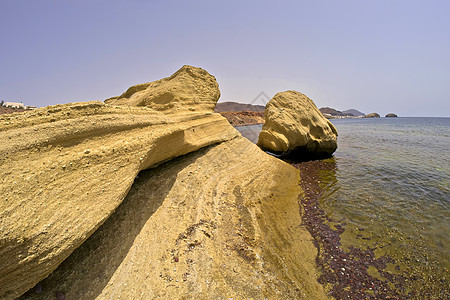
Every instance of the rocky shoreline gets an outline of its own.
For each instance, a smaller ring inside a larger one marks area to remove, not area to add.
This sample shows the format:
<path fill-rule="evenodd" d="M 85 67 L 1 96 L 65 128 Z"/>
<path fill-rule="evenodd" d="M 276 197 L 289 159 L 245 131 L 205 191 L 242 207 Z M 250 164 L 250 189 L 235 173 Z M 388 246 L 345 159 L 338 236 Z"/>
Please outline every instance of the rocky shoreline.
<path fill-rule="evenodd" d="M 316 251 L 310 233 L 300 226 L 302 216 L 297 200 L 302 194 L 299 170 L 269 155 L 243 137 L 220 114 L 212 112 L 220 94 L 215 78 L 203 69 L 185 66 L 170 76 L 157 81 L 132 86 L 121 95 L 105 100 L 51 106 L 21 113 L 0 116 L 0 172 L 3 176 L 0 188 L 0 226 L 3 231 L 0 240 L 0 298 L 47 299 L 138 298 L 142 299 L 196 297 L 202 298 L 221 297 L 323 299 L 329 298 L 318 280 L 319 275 L 315 263 Z"/>
<path fill-rule="evenodd" d="M 302 223 L 308 230 L 314 238 L 318 253 L 316 261 L 321 271 L 319 282 L 325 285 L 332 296 L 338 299 L 401 299 L 419 295 L 406 290 L 408 278 L 405 274 L 391 274 L 386 271 L 387 263 L 395 263 L 393 259 L 387 256 L 375 258 L 374 249 L 368 248 L 364 250 L 352 247 L 349 251 L 343 250 L 340 240 L 340 236 L 345 230 L 345 220 L 333 220 L 327 217 L 319 202 L 323 194 L 320 184 L 320 172 L 335 167 L 334 159 L 297 163 L 293 162 L 292 165 L 300 170 L 302 178 L 301 185 L 306 194 L 299 200 L 304 212 L 302 219 Z M 383 280 L 368 274 L 369 267 L 373 267 L 387 279 Z"/>

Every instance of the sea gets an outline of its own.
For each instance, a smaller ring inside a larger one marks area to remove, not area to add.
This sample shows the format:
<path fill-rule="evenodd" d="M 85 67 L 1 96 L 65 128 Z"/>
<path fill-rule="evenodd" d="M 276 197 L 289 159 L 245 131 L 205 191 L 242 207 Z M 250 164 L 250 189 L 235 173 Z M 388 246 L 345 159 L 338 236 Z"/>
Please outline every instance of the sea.
<path fill-rule="evenodd" d="M 319 203 L 329 222 L 341 222 L 343 230 L 340 234 L 340 246 L 345 251 L 356 248 L 364 250 L 371 248 L 377 257 L 387 257 L 391 259 L 385 269 L 392 274 L 404 274 L 406 283 L 400 292 L 405 298 L 450 299 L 449 271 L 450 263 L 450 118 L 415 118 L 399 117 L 387 118 L 336 119 L 330 121 L 334 124 L 338 132 L 338 148 L 332 157 L 316 162 L 319 170 L 316 184 L 321 188 Z M 256 143 L 262 125 L 236 127 L 242 135 Z M 373 277 L 385 281 L 386 273 L 379 273 L 373 267 L 370 271 Z"/>

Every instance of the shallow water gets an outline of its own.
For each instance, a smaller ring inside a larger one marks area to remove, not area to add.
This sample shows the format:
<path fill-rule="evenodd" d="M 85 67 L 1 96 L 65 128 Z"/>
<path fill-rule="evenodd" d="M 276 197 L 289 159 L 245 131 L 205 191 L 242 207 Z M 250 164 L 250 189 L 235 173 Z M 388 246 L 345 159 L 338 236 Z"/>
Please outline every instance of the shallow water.
<path fill-rule="evenodd" d="M 425 290 L 431 299 L 450 294 L 448 273 L 450 268 L 449 252 L 450 243 L 450 118 L 380 118 L 378 119 L 342 119 L 332 120 L 338 131 L 338 148 L 333 158 L 324 160 L 336 166 L 321 170 L 319 184 L 323 191 L 320 202 L 327 215 L 334 220 L 345 220 L 344 231 L 341 236 L 342 247 L 347 250 L 351 246 L 363 249 L 369 247 L 374 248 L 378 257 L 385 255 L 392 257 L 400 270 L 395 271 L 392 265 L 391 272 L 406 272 L 411 276 L 410 289 Z M 255 141 L 262 125 L 237 128 L 244 135 Z M 380 276 L 374 272 L 373 276 Z"/>

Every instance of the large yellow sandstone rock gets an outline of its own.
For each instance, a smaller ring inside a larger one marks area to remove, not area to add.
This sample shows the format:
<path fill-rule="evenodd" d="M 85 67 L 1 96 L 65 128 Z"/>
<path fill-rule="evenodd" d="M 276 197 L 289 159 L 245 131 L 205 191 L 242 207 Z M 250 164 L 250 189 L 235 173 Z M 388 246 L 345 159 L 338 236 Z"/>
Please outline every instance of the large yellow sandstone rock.
<path fill-rule="evenodd" d="M 88 102 L 52 106 L 23 113 L 0 116 L 0 298 L 13 298 L 22 294 L 48 275 L 95 231 L 114 211 L 124 199 L 139 171 L 150 168 L 170 159 L 199 149 L 212 144 L 229 140 L 240 134 L 221 116 L 212 112 L 217 95 L 205 94 L 197 108 L 190 100 L 186 103 L 193 111 L 180 109 L 183 104 L 177 102 L 172 108 L 169 102 L 166 109 L 155 110 L 147 107 L 113 106 L 98 102 Z M 209 80 L 215 77 L 204 75 L 206 71 L 194 69 L 207 78 L 206 86 L 210 84 Z M 178 90 L 182 89 L 182 80 L 176 79 Z M 191 88 L 189 80 L 187 86 L 188 94 Z M 186 73 L 191 68 L 185 67 Z"/>
<path fill-rule="evenodd" d="M 303 193 L 299 185 L 300 175 L 298 170 L 283 162 L 266 154 L 255 145 L 240 137 L 223 143 L 212 146 L 173 160 L 148 171 L 141 172 L 125 200 L 99 229 L 46 279 L 25 295 L 24 299 L 53 299 L 58 292 L 65 295 L 67 299 L 230 299 L 324 299 L 325 295 L 322 286 L 318 284 L 315 268 L 316 249 L 309 234 L 301 224 L 301 209 L 297 200 Z"/>
<path fill-rule="evenodd" d="M 288 152 L 300 158 L 311 157 L 329 156 L 337 149 L 337 131 L 332 123 L 325 118 L 317 108 L 311 99 L 305 95 L 295 91 L 287 91 L 278 93 L 267 103 L 265 111 L 265 122 L 259 137 L 258 144 L 262 149 L 277 152 Z"/>
<path fill-rule="evenodd" d="M 203 69 L 185 65 L 171 76 L 160 80 L 148 83 L 140 84 L 130 87 L 127 91 L 120 96 L 105 100 L 105 103 L 117 105 L 144 106 L 152 108 L 156 110 L 165 110 L 169 109 L 173 110 L 204 111 L 210 112 L 214 110 L 215 105 L 220 96 L 219 86 L 215 78 Z"/>
<path fill-rule="evenodd" d="M 50 299 L 58 298 L 75 299 L 137 299 L 198 297 L 203 298 L 282 298 L 323 299 L 326 293 L 317 281 L 315 262 L 317 251 L 308 232 L 301 225 L 301 209 L 297 201 L 303 194 L 299 184 L 300 175 L 297 169 L 266 154 L 244 138 L 221 116 L 211 112 L 219 94 L 214 78 L 201 69 L 185 66 L 171 77 L 133 88 L 120 97 L 103 102 L 75 103 L 48 107 L 20 114 L 0 116 L 0 258 L 0 299 L 11 299 L 26 293 L 23 298 Z"/>

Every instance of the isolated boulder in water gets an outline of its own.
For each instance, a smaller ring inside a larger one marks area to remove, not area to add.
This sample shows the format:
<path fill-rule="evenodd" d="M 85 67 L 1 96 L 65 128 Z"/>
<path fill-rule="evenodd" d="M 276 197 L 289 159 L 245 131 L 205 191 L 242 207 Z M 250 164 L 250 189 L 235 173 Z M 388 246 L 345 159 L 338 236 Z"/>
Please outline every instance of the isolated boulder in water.
<path fill-rule="evenodd" d="M 170 109 L 178 111 L 182 110 L 197 111 L 213 111 L 217 101 L 220 96 L 219 86 L 214 76 L 213 76 L 206 71 L 200 68 L 185 65 L 171 76 L 163 79 L 148 83 L 139 84 L 131 87 L 124 93 L 120 96 L 105 100 L 106 104 L 136 106 L 144 106 L 152 108 L 156 110 L 165 110 Z"/>
<path fill-rule="evenodd" d="M 301 158 L 329 156 L 337 149 L 337 131 L 332 123 L 325 118 L 315 105 L 312 100 L 305 95 L 296 91 L 287 91 L 278 93 L 267 103 L 265 111 L 265 122 L 259 137 L 258 144 L 262 149 L 278 153 L 281 152 L 290 154 Z"/>
<path fill-rule="evenodd" d="M 145 90 L 124 93 L 131 98 L 123 98 L 124 104 L 145 105 L 156 108 L 107 105 L 98 101 L 51 106 L 17 114 L 0 116 L 0 171 L 2 178 L 0 185 L 0 299 L 12 299 L 22 294 L 48 275 L 95 231 L 116 209 L 123 201 L 139 171 L 152 167 L 170 159 L 199 149 L 206 146 L 232 139 L 240 135 L 222 116 L 212 112 L 219 93 L 214 77 L 200 68 L 184 67 L 170 78 L 175 80 L 162 79 L 160 84 L 148 84 Z M 164 82 L 170 95 L 177 95 L 164 104 L 146 102 L 146 95 L 164 94 L 161 89 Z"/>
<path fill-rule="evenodd" d="M 380 118 L 380 115 L 377 113 L 371 113 L 369 114 L 368 114 L 364 117 L 367 118 Z"/>
<path fill-rule="evenodd" d="M 386 117 L 397 117 L 397 115 L 393 113 L 389 113 L 384 116 Z"/>

